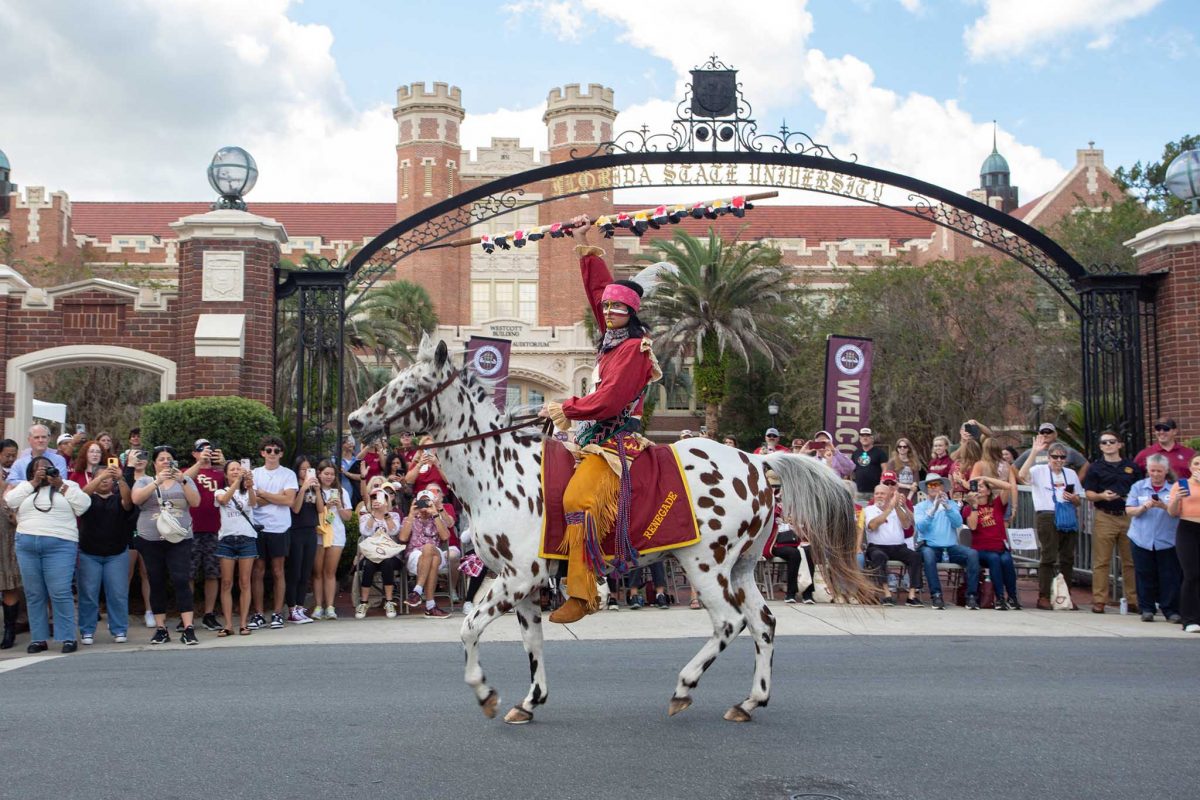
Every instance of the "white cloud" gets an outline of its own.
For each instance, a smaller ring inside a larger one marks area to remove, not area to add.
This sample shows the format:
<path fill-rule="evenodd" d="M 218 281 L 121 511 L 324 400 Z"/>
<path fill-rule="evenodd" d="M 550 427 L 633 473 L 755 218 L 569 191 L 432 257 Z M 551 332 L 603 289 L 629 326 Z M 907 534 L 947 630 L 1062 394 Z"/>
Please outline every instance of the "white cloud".
<path fill-rule="evenodd" d="M 904 9 L 911 13 L 917 13 L 923 10 L 922 5 L 922 0 L 899 0 L 900 4 L 904 7 Z"/>
<path fill-rule="evenodd" d="M 334 37 L 326 26 L 297 24 L 287 18 L 288 0 L 181 0 L 166 5 L 152 0 L 122 0 L 101 4 L 84 1 L 37 4 L 0 0 L 0 31 L 10 63 L 27 67 L 9 69 L 0 85 L 0 134 L 17 182 L 67 190 L 74 199 L 204 199 L 211 194 L 204 172 L 213 153 L 224 144 L 244 145 L 259 160 L 260 181 L 249 200 L 392 200 L 395 192 L 394 170 L 382 168 L 393 160 L 395 129 L 388 104 L 359 111 L 349 100 L 330 50 Z"/>
<path fill-rule="evenodd" d="M 510 22 L 516 22 L 526 16 L 538 16 L 542 29 L 549 32 L 561 41 L 574 42 L 580 40 L 580 17 L 567 0 L 520 0 L 504 5 L 503 11 L 510 16 Z"/>
<path fill-rule="evenodd" d="M 1122 23 L 1148 13 L 1163 1 L 1160 0 L 1005 0 L 986 0 L 986 11 L 963 35 L 970 57 L 975 60 L 1004 59 L 1042 52 L 1045 45 L 1062 40 L 1080 31 L 1093 37 L 1088 46 L 1094 49 L 1107 47 L 1115 37 L 1115 30 Z"/>

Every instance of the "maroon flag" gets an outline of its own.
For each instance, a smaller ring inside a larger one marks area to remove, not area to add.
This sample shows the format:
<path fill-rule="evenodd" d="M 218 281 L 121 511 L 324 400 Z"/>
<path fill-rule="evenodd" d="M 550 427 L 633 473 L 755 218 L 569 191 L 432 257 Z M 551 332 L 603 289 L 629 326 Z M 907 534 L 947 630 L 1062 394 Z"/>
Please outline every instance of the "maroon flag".
<path fill-rule="evenodd" d="M 832 434 L 835 447 L 848 454 L 853 452 L 857 446 L 859 429 L 870 425 L 870 384 L 873 354 L 873 340 L 865 338 L 831 335 L 827 339 L 824 417 L 825 430 Z"/>
<path fill-rule="evenodd" d="M 498 409 L 504 411 L 506 403 L 511 344 L 511 340 L 486 337 L 472 336 L 467 343 L 465 358 L 466 366 L 487 383 L 494 385 L 494 401 Z"/>

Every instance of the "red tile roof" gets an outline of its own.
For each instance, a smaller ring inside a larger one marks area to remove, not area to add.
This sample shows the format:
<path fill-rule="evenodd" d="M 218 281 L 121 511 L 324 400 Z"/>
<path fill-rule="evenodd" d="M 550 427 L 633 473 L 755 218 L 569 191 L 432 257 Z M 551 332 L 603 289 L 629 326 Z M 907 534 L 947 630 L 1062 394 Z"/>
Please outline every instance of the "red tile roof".
<path fill-rule="evenodd" d="M 1028 214 L 1045 196 L 1045 193 L 1024 204 L 1014 209 L 1010 214 L 1015 218 L 1023 220 Z"/>
<path fill-rule="evenodd" d="M 249 209 L 253 214 L 274 219 L 283 224 L 290 237 L 309 236 L 322 236 L 327 240 L 343 240 L 356 241 L 373 237 L 396 222 L 396 206 L 392 203 L 260 203 L 249 202 Z M 73 202 L 72 207 L 72 227 L 74 231 L 104 241 L 115 235 L 155 235 L 165 238 L 175 238 L 168 224 L 185 216 L 203 213 L 209 210 L 208 202 Z"/>
<path fill-rule="evenodd" d="M 935 226 L 932 222 L 890 209 L 871 206 L 787 206 L 761 205 L 752 209 L 741 219 L 728 214 L 714 221 L 688 219 L 675 226 L 666 226 L 658 231 L 648 231 L 647 236 L 658 237 L 671 236 L 671 229 L 680 228 L 693 235 L 705 235 L 711 224 L 722 238 L 736 237 L 742 227 L 746 226 L 740 237 L 744 241 L 770 238 L 805 239 L 810 246 L 819 242 L 832 242 L 847 239 L 888 239 L 893 246 L 912 239 L 931 239 Z M 617 205 L 615 210 L 628 213 L 645 207 L 630 205 Z"/>

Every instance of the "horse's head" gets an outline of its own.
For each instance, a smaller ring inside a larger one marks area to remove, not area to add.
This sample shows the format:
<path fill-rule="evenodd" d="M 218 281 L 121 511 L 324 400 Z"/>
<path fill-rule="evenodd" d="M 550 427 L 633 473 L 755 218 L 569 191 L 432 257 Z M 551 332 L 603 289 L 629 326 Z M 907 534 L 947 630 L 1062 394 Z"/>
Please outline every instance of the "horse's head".
<path fill-rule="evenodd" d="M 426 431 L 432 427 L 434 401 L 421 403 L 451 380 L 455 373 L 445 341 L 438 341 L 435 347 L 433 339 L 427 334 L 422 337 L 415 362 L 397 375 L 348 417 L 349 428 L 362 439 L 367 440 L 387 427 Z"/>

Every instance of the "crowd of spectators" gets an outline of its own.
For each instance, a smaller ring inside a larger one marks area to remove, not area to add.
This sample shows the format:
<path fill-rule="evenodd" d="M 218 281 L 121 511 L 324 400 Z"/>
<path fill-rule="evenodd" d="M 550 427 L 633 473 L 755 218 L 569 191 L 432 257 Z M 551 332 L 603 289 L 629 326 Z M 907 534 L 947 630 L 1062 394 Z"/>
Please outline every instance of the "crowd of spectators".
<path fill-rule="evenodd" d="M 356 618 L 365 618 L 376 595 L 386 618 L 399 616 L 399 603 L 431 620 L 450 616 L 438 601 L 439 582 L 458 583 L 460 564 L 470 577 L 462 608 L 466 611 L 489 573 L 470 552 L 469 520 L 462 516 L 427 438 L 404 432 L 393 449 L 383 440 L 361 450 L 348 438 L 334 461 L 301 456 L 284 466 L 284 443 L 274 436 L 262 439 L 257 468 L 250 459 L 233 460 L 207 439 L 196 439 L 185 468 L 171 446 L 144 448 L 136 428 L 120 453 L 110 433 L 62 435 L 51 450 L 49 429 L 34 424 L 24 449 L 14 440 L 0 440 L 0 467 L 5 493 L 0 518 L 0 587 L 5 625 L 0 650 L 15 646 L 20 597 L 24 593 L 30 630 L 29 653 L 44 652 L 55 639 L 66 653 L 96 642 L 102 607 L 113 642 L 130 640 L 130 584 L 140 588 L 151 645 L 173 641 L 166 615 L 174 610 L 179 643 L 198 645 L 197 626 L 224 637 L 337 618 L 338 570 L 345 548 L 357 542 L 350 562 Z M 871 428 L 863 428 L 853 453 L 841 453 L 827 430 L 783 444 L 779 429 L 769 428 L 754 453 L 790 452 L 826 465 L 859 501 L 859 561 L 880 587 L 884 604 L 917 606 L 946 607 L 942 574 L 947 563 L 961 566 L 966 608 L 1021 609 L 1009 530 L 1021 483 L 1031 493 L 1038 552 L 1038 609 L 1051 609 L 1055 575 L 1072 576 L 1085 499 L 1092 507 L 1092 612 L 1106 612 L 1112 554 L 1120 555 L 1125 607 L 1150 623 L 1157 615 L 1200 633 L 1200 498 L 1189 481 L 1200 478 L 1200 457 L 1178 441 L 1178 425 L 1164 418 L 1154 425 L 1155 443 L 1129 458 L 1120 435 L 1105 430 L 1096 441 L 1102 456 L 1091 462 L 1059 440 L 1055 425 L 1041 424 L 1030 448 L 1019 453 L 974 419 L 961 426 L 957 443 L 938 435 L 925 456 L 906 435 L 882 445 Z M 803 528 L 783 518 L 780 507 L 761 556 L 780 564 L 786 603 L 812 603 L 819 576 Z M 661 562 L 609 584 L 608 608 L 669 607 L 673 602 Z M 197 581 L 203 601 L 196 619 Z"/>

